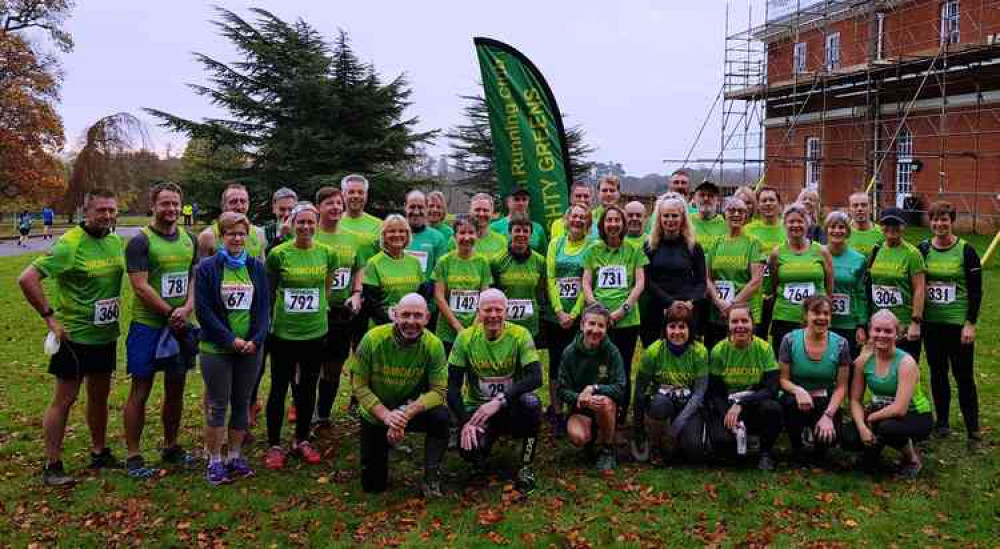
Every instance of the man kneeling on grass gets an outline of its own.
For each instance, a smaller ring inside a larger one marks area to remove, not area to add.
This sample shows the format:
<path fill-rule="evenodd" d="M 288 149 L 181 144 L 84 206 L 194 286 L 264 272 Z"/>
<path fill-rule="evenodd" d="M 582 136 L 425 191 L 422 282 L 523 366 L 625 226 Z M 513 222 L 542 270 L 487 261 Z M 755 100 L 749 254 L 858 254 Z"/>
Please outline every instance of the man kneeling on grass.
<path fill-rule="evenodd" d="M 570 440 L 577 447 L 591 447 L 595 440 L 601 447 L 596 467 L 603 472 L 616 469 L 616 456 L 613 441 L 615 435 L 617 410 L 625 392 L 625 373 L 620 353 L 606 335 L 611 320 L 609 311 L 601 304 L 592 304 L 584 310 L 581 323 L 581 332 L 563 353 L 559 369 L 559 395 L 561 400 L 572 408 L 567 422 L 567 433 Z"/>
<path fill-rule="evenodd" d="M 353 393 L 359 404 L 362 418 L 360 423 L 362 487 L 365 492 L 383 492 L 387 485 L 389 448 L 402 442 L 408 431 L 425 431 L 425 475 L 422 491 L 426 498 L 441 496 L 439 473 L 441 460 L 447 448 L 450 423 L 448 409 L 444 406 L 448 377 L 444 349 L 440 339 L 425 329 L 429 319 L 429 312 L 425 299 L 418 294 L 412 293 L 403 297 L 395 307 L 394 322 L 373 328 L 362 338 L 350 364 Z"/>
<path fill-rule="evenodd" d="M 522 493 L 528 493 L 535 488 L 535 478 L 532 468 L 541 418 L 541 403 L 534 391 L 541 386 L 541 367 L 531 334 L 527 329 L 506 321 L 507 297 L 499 289 L 489 289 L 480 294 L 477 320 L 458 334 L 449 358 L 449 380 L 448 403 L 461 424 L 461 456 L 473 464 L 475 474 L 484 474 L 494 441 L 503 433 L 523 440 L 520 467 L 515 478 L 515 488 Z M 462 389 L 467 382 L 466 398 L 462 399 Z"/>

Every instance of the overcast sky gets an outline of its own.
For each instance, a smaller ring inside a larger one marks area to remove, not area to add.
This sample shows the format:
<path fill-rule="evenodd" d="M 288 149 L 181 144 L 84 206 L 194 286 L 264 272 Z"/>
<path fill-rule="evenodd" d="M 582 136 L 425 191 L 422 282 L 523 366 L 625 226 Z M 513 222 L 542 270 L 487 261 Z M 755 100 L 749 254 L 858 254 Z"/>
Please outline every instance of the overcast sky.
<path fill-rule="evenodd" d="M 583 124 L 589 142 L 598 149 L 591 160 L 621 162 L 630 174 L 663 173 L 678 165 L 662 162 L 666 158 L 684 158 L 721 84 L 726 14 L 725 1 L 625 0 L 610 2 L 605 0 L 395 1 L 379 0 L 312 2 L 301 0 L 270 0 L 262 2 L 226 1 L 218 3 L 247 17 L 249 6 L 264 7 L 287 21 L 301 17 L 329 38 L 341 27 L 348 32 L 358 56 L 373 63 L 385 80 L 405 72 L 413 91 L 410 114 L 419 117 L 421 129 L 446 129 L 461 121 L 462 104 L 457 95 L 476 93 L 479 73 L 471 37 L 479 35 L 506 41 L 526 54 L 544 73 L 570 125 Z M 194 118 L 217 115 L 205 99 L 194 95 L 184 84 L 205 82 L 205 75 L 191 53 L 197 51 L 225 61 L 235 60 L 233 48 L 214 31 L 212 3 L 196 0 L 140 1 L 130 0 L 80 0 L 67 25 L 77 45 L 73 53 L 63 56 L 65 75 L 61 110 L 70 142 L 75 148 L 85 127 L 102 116 L 124 110 L 154 123 L 139 110 L 147 106 Z M 721 139 L 717 115 L 706 130 L 693 157 L 715 157 Z M 154 146 L 161 152 L 171 143 L 175 156 L 183 150 L 184 137 L 152 127 Z M 442 138 L 430 152 L 436 155 L 447 151 L 447 142 Z"/>

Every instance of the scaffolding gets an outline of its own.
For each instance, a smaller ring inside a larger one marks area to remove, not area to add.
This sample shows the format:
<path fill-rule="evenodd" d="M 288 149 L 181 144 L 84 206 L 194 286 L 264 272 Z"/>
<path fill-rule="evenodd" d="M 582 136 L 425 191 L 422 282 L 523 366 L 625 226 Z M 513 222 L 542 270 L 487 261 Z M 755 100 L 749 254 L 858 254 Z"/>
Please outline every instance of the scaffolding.
<path fill-rule="evenodd" d="M 872 189 L 876 205 L 924 205 L 939 197 L 950 198 L 961 212 L 971 217 L 974 228 L 981 219 L 1000 220 L 997 176 L 1000 165 L 1000 0 L 731 0 L 727 3 L 721 122 L 720 150 L 713 167 L 739 166 L 744 181 L 753 174 L 789 195 L 815 183 L 818 191 L 844 198 L 853 191 Z M 917 170 L 937 169 L 937 188 L 930 188 L 924 174 L 921 189 L 911 186 Z M 815 148 L 799 144 L 798 133 L 819 139 Z M 950 177 L 952 170 L 961 176 L 961 183 Z"/>

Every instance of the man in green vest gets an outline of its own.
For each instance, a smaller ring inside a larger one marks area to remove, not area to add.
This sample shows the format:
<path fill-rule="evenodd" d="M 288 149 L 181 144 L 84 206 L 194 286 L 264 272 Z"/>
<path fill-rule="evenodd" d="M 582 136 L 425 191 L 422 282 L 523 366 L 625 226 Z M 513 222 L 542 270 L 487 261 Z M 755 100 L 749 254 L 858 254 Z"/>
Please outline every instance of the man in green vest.
<path fill-rule="evenodd" d="M 493 196 L 485 193 L 478 193 L 471 198 L 469 209 L 469 216 L 477 228 L 477 238 L 474 250 L 490 261 L 504 253 L 507 249 L 508 245 L 507 237 L 490 228 L 494 210 Z M 457 248 L 454 236 L 449 243 L 449 250 Z"/>
<path fill-rule="evenodd" d="M 682 196 L 688 203 L 688 214 L 695 214 L 699 211 L 697 207 L 690 199 L 690 186 L 691 172 L 684 168 L 676 169 L 670 176 L 669 183 L 669 190 Z"/>
<path fill-rule="evenodd" d="M 852 220 L 851 233 L 848 239 L 848 245 L 865 256 L 866 260 L 871 258 L 871 254 L 876 246 L 881 246 L 885 241 L 885 237 L 881 228 L 873 223 L 870 197 L 866 192 L 856 192 L 849 197 L 849 210 Z"/>
<path fill-rule="evenodd" d="M 356 236 L 360 241 L 359 256 L 363 264 L 378 252 L 382 220 L 377 217 L 366 212 L 369 184 L 368 180 L 361 174 L 351 174 L 341 179 L 341 189 L 345 199 L 346 211 L 340 222 L 341 229 Z"/>
<path fill-rule="evenodd" d="M 718 212 L 719 187 L 712 182 L 705 180 L 696 187 L 694 202 L 697 208 L 697 214 L 691 216 L 691 220 L 697 242 L 706 250 L 710 249 L 714 242 L 726 234 L 727 228 L 723 218 Z"/>
<path fill-rule="evenodd" d="M 580 203 L 587 205 L 590 209 L 592 198 L 592 190 L 586 183 L 577 181 L 571 186 L 570 193 L 570 205 Z M 554 240 L 565 233 L 565 223 L 563 218 L 559 217 L 552 222 L 549 233 L 550 240 Z M 596 226 L 596 218 L 593 225 Z"/>
<path fill-rule="evenodd" d="M 644 228 L 646 220 L 646 211 L 645 206 L 642 202 L 636 201 L 632 201 L 625 205 L 626 227 L 627 234 L 624 240 L 642 249 L 647 236 L 644 232 Z"/>
<path fill-rule="evenodd" d="M 124 270 L 122 238 L 110 232 L 117 214 L 117 200 L 110 190 L 96 190 L 87 194 L 83 205 L 84 219 L 81 225 L 71 228 L 57 239 L 47 254 L 34 260 L 20 275 L 18 282 L 28 302 L 46 323 L 55 349 L 46 344 L 51 359 L 48 370 L 57 379 L 52 402 L 46 410 L 42 422 L 46 460 L 41 476 L 47 486 L 64 486 L 74 483 L 74 478 L 66 474 L 61 458 L 67 420 L 84 380 L 87 387 L 86 417 L 91 439 L 90 469 L 116 467 L 117 463 L 106 444 L 108 401 L 112 374 L 116 366 L 116 351 L 119 329 L 121 280 Z M 44 278 L 53 278 L 57 283 L 50 289 L 55 293 L 54 309 L 51 305 L 42 282 Z"/>
<path fill-rule="evenodd" d="M 428 226 L 427 215 L 427 198 L 421 190 L 411 190 L 406 194 L 404 209 L 412 234 L 411 242 L 404 252 L 418 259 L 425 274 L 425 280 L 429 280 L 437 260 L 447 252 L 447 240 L 438 230 Z"/>
<path fill-rule="evenodd" d="M 132 317 L 127 340 L 127 372 L 131 378 L 130 392 L 124 408 L 125 435 L 128 448 L 125 467 L 132 478 L 149 478 L 157 472 L 146 466 L 140 447 L 146 412 L 146 406 L 157 372 L 162 371 L 164 376 L 163 419 L 164 444 L 161 451 L 162 460 L 167 463 L 189 465 L 193 460 L 177 441 L 183 409 L 184 390 L 187 371 L 195 365 L 193 347 L 188 341 L 190 327 L 187 321 L 193 307 L 193 293 L 190 289 L 196 255 L 196 242 L 188 232 L 177 225 L 183 195 L 180 187 L 170 181 L 155 185 L 149 192 L 154 221 L 128 242 L 125 252 L 126 267 L 134 294 Z"/>

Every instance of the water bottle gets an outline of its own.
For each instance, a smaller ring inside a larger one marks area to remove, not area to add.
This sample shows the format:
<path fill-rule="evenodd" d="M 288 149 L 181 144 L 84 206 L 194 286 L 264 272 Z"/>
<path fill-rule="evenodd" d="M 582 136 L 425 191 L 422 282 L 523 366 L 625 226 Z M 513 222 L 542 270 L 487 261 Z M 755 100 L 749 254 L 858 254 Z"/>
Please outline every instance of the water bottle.
<path fill-rule="evenodd" d="M 54 332 L 49 331 L 46 338 L 43 346 L 45 354 L 49 356 L 53 356 L 59 351 L 61 343 L 59 339 Z"/>
<path fill-rule="evenodd" d="M 741 420 L 737 426 L 735 436 L 736 434 L 737 454 L 740 455 L 746 455 L 747 451 L 747 435 L 745 425 Z"/>

